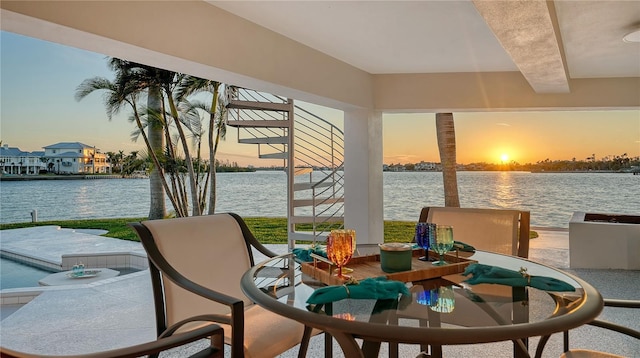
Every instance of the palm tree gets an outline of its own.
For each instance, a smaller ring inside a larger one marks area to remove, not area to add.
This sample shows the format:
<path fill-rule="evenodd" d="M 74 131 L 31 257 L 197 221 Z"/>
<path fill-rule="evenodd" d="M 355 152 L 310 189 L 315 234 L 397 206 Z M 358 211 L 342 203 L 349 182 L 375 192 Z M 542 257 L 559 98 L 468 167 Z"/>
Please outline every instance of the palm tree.
<path fill-rule="evenodd" d="M 183 98 L 196 93 L 207 92 L 212 94 L 211 103 L 208 105 L 201 102 L 195 102 L 191 104 L 191 108 L 203 110 L 209 115 L 208 143 L 209 151 L 209 178 L 210 182 L 208 210 L 208 214 L 215 214 L 216 193 L 216 155 L 220 140 L 225 138 L 226 134 L 226 114 L 227 112 L 219 93 L 221 83 L 216 81 L 208 80 L 192 76 L 185 76 L 178 91 L 178 98 Z"/>
<path fill-rule="evenodd" d="M 146 146 L 150 149 L 157 145 L 156 133 L 151 130 L 149 138 L 145 133 L 144 129 L 137 106 L 137 101 L 140 94 L 147 88 L 142 76 L 135 72 L 127 62 L 116 59 L 110 59 L 110 67 L 116 71 L 116 79 L 112 82 L 105 78 L 100 77 L 96 77 L 85 80 L 77 87 L 75 96 L 77 100 L 81 100 L 91 93 L 98 90 L 102 90 L 107 92 L 104 97 L 104 102 L 109 120 L 116 114 L 126 105 L 131 107 L 136 119 L 136 123 L 144 139 Z M 157 181 L 150 180 L 151 203 L 149 217 L 150 219 L 163 218 L 165 213 L 164 192 L 166 185 L 164 182 L 162 173 L 157 173 L 161 180 L 159 184 L 165 186 L 159 190 L 156 189 Z M 158 157 L 152 154 L 151 156 L 157 170 L 161 170 L 161 168 Z M 123 157 L 123 153 L 121 150 L 117 156 L 117 162 L 120 163 Z M 160 141 L 162 144 L 163 136 L 162 131 L 160 131 Z M 156 151 L 150 150 L 151 154 Z M 152 146 L 151 142 L 156 140 Z M 172 201 L 174 207 L 177 205 Z"/>
<path fill-rule="evenodd" d="M 148 126 L 148 137 L 145 141 L 153 159 L 161 157 L 164 150 L 164 130 L 165 124 L 162 119 L 150 114 L 161 112 L 163 103 L 161 85 L 163 81 L 173 77 L 173 72 L 159 70 L 155 68 L 115 58 L 111 58 L 109 65 L 116 73 L 116 81 L 122 89 L 127 89 L 136 95 L 147 89 L 147 106 L 149 115 Z M 149 219 L 159 219 L 164 218 L 166 213 L 165 202 L 165 186 L 160 164 L 156 163 L 153 167 L 150 174 L 150 202 Z M 142 124 L 138 122 L 138 127 L 143 134 Z"/>
<path fill-rule="evenodd" d="M 455 133 L 453 113 L 436 113 L 436 125 L 438 146 L 442 165 L 445 202 L 445 207 L 460 207 L 457 184 L 456 163 L 456 154 Z"/>
<path fill-rule="evenodd" d="M 142 135 L 153 163 L 150 175 L 151 202 L 149 216 L 152 219 L 164 217 L 164 195 L 167 194 L 175 210 L 176 216 L 187 216 L 189 209 L 188 194 L 191 198 L 191 215 L 201 215 L 205 209 L 203 193 L 207 191 L 207 185 L 199 186 L 201 172 L 195 172 L 186 130 L 191 131 L 194 137 L 200 137 L 202 133 L 198 126 L 193 126 L 189 117 L 195 110 L 185 105 L 187 93 L 196 93 L 196 89 L 182 79 L 188 76 L 173 72 L 114 58 L 110 60 L 110 66 L 116 73 L 116 79 L 112 82 L 101 78 L 85 80 L 78 88 L 76 98 L 80 99 L 97 89 L 108 90 L 105 102 L 109 118 L 125 104 L 130 105 L 133 111 L 131 118 L 137 124 L 137 129 L 132 135 L 134 140 Z M 147 95 L 147 108 L 138 108 L 137 104 L 138 96 Z M 223 130 L 216 138 L 215 142 L 225 135 Z M 186 189 L 184 172 L 190 189 Z M 184 160 L 178 158 L 179 151 L 184 156 Z M 216 94 L 213 109 L 219 99 Z M 165 170 L 168 175 L 169 184 L 164 174 Z M 185 91 L 177 91 L 178 85 Z M 217 148 L 217 144 L 210 144 L 213 148 Z M 213 85 L 214 81 L 207 81 Z M 198 163 L 200 162 L 198 151 Z"/>

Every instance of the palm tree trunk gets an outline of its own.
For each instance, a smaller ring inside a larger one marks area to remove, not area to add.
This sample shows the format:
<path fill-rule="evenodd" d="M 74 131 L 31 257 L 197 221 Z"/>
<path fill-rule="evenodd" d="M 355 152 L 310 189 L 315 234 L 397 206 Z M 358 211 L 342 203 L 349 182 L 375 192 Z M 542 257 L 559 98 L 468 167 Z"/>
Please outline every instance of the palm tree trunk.
<path fill-rule="evenodd" d="M 188 145 L 186 136 L 181 124 L 177 109 L 170 91 L 166 91 L 169 104 L 170 111 L 174 121 L 184 153 L 186 166 L 187 166 L 188 176 L 187 180 L 189 181 L 192 204 L 192 216 L 198 216 L 202 214 L 196 182 L 195 173 L 192 158 L 190 154 L 189 145 Z"/>
<path fill-rule="evenodd" d="M 164 218 L 166 213 L 165 202 L 165 194 L 161 172 L 157 166 L 154 166 L 150 173 L 150 202 L 149 219 L 160 219 Z M 157 156 L 162 156 L 164 148 L 164 134 L 163 125 L 156 119 L 151 119 L 154 116 L 150 116 L 150 121 L 148 128 L 148 136 L 151 149 Z M 160 89 L 156 87 L 150 87 L 148 91 L 148 108 L 159 113 L 161 112 L 161 96 Z"/>
<path fill-rule="evenodd" d="M 436 113 L 436 125 L 438 146 L 439 150 L 443 173 L 443 178 L 445 202 L 445 207 L 460 207 L 458 192 L 456 169 L 456 154 L 455 133 L 453 113 Z"/>
<path fill-rule="evenodd" d="M 216 171 L 215 158 L 220 135 L 220 130 L 219 126 L 216 126 L 215 117 L 215 113 L 218 107 L 219 83 L 214 84 L 214 89 L 210 113 L 209 127 L 208 136 L 210 172 L 209 181 L 210 179 L 209 198 L 209 203 L 208 214 L 210 215 L 215 213 L 216 197 Z M 214 138 L 214 131 L 216 132 L 215 139 Z"/>

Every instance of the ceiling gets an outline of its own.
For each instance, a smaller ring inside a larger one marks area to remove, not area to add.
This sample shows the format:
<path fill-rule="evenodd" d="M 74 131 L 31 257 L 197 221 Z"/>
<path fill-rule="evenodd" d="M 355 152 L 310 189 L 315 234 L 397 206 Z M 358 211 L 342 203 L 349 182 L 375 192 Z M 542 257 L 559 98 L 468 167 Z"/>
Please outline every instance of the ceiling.
<path fill-rule="evenodd" d="M 431 112 L 438 113 L 468 111 L 636 109 L 640 107 L 640 43 L 623 42 L 623 36 L 640 27 L 640 0 L 543 0 L 341 1 L 302 0 L 294 1 L 215 1 L 123 1 L 1 0 L 0 5 L 1 29 L 21 34 L 176 71 L 343 110 L 372 109 L 389 112 Z"/>
<path fill-rule="evenodd" d="M 570 78 L 640 77 L 640 43 L 627 43 L 622 40 L 623 36 L 640 26 L 640 1 L 557 1 L 548 4 L 543 1 L 462 1 L 451 0 L 447 1 L 207 1 L 213 5 L 372 74 L 480 72 L 520 71 L 538 93 L 553 92 L 569 92 L 567 82 Z"/>

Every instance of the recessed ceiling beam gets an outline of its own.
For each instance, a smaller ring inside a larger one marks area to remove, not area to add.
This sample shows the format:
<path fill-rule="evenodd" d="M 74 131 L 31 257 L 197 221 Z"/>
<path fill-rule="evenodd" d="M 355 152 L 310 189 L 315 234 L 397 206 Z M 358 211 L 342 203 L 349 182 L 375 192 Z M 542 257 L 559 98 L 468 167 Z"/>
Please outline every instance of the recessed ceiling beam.
<path fill-rule="evenodd" d="M 553 4 L 538 0 L 510 1 L 500 1 L 472 0 L 475 6 L 497 38 L 536 93 L 566 93 L 570 92 L 566 69 L 554 27 L 555 16 L 549 11 Z"/>

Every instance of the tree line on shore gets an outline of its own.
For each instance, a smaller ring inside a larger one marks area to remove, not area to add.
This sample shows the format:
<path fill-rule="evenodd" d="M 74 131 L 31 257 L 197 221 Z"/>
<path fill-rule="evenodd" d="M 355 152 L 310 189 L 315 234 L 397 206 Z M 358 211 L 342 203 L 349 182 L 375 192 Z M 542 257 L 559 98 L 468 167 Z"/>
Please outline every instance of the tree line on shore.
<path fill-rule="evenodd" d="M 533 163 L 520 164 L 516 161 L 512 161 L 505 163 L 488 163 L 484 162 L 465 164 L 457 164 L 457 170 L 466 171 L 520 171 L 543 172 L 552 172 L 556 171 L 565 172 L 579 172 L 598 171 L 621 172 L 629 172 L 640 171 L 640 157 L 630 157 L 625 153 L 621 155 L 611 155 L 596 159 L 595 153 L 583 160 L 577 160 L 575 157 L 569 160 L 550 160 L 549 158 Z M 410 163 L 408 164 L 392 164 L 388 166 L 388 171 L 441 171 L 439 163 L 428 167 L 430 169 L 420 169 L 427 167 L 418 163 Z"/>

